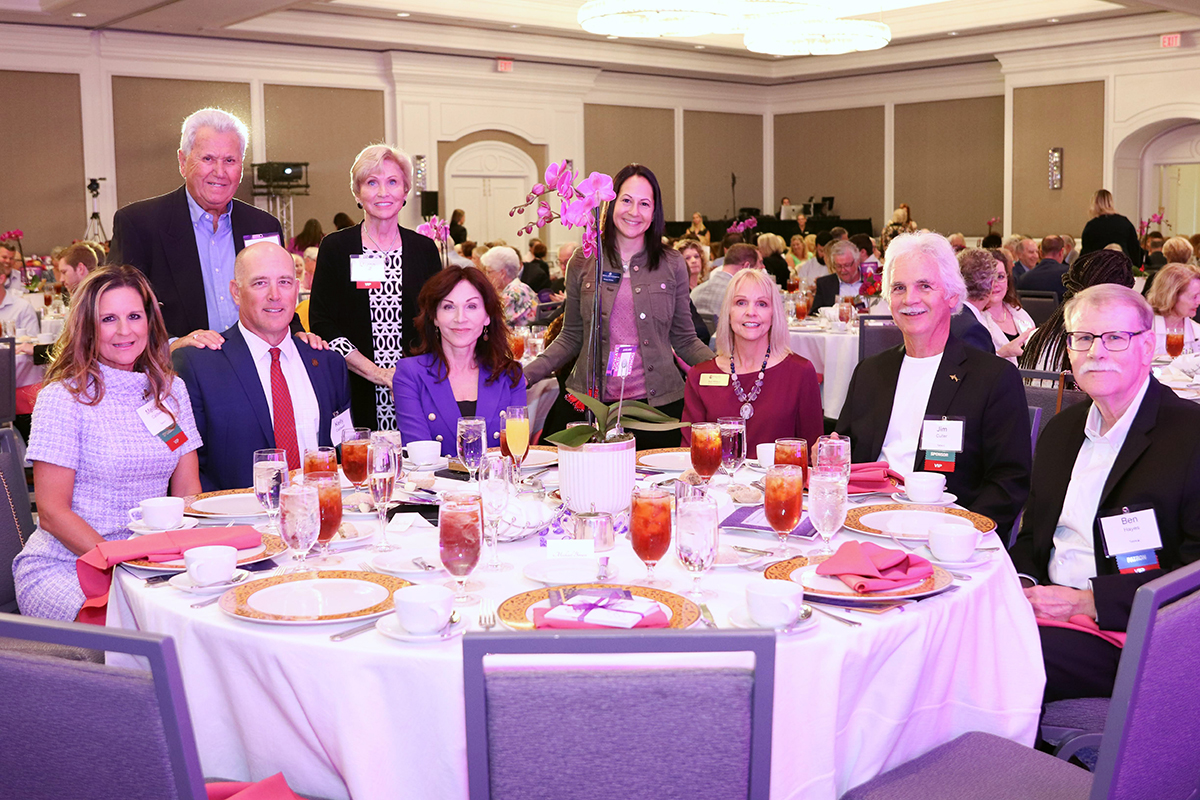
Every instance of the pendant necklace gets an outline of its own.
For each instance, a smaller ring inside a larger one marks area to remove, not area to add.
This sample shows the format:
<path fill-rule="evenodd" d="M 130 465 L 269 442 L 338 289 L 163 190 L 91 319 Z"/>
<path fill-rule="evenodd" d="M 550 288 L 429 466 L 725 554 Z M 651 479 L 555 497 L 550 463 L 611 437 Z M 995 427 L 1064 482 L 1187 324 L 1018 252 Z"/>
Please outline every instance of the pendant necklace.
<path fill-rule="evenodd" d="M 364 225 L 363 232 L 371 243 L 374 244 L 377 250 L 385 253 L 389 252 L 394 248 L 396 241 L 396 231 L 393 231 L 393 235 L 390 241 L 392 247 L 388 248 L 384 248 L 377 242 L 373 238 Z"/>
<path fill-rule="evenodd" d="M 754 414 L 753 402 L 758 398 L 762 388 L 765 375 L 765 371 L 770 355 L 770 345 L 768 344 L 765 356 L 756 380 L 749 394 L 743 390 L 736 372 L 735 358 L 732 349 L 730 355 L 730 369 L 731 381 L 736 397 L 742 404 L 740 408 L 740 416 L 745 420 L 749 420 Z"/>

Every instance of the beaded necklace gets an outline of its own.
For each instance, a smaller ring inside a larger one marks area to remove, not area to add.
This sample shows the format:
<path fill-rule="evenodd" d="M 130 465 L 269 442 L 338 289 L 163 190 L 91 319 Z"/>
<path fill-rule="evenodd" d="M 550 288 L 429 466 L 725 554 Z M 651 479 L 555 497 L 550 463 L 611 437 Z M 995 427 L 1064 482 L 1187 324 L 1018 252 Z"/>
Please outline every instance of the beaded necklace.
<path fill-rule="evenodd" d="M 730 355 L 730 369 L 731 381 L 736 397 L 742 404 L 740 408 L 740 416 L 745 420 L 749 420 L 754 414 L 753 402 L 757 399 L 761 391 L 765 375 L 765 371 L 771 352 L 769 343 L 765 356 L 756 380 L 749 394 L 743 390 L 736 372 L 735 356 L 732 348 Z"/>

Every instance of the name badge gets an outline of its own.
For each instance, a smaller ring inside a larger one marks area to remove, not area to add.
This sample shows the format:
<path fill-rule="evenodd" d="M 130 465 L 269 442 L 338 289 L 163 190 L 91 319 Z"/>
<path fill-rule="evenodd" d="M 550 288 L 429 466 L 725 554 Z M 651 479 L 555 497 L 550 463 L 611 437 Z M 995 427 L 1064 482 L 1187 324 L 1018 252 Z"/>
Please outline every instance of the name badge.
<path fill-rule="evenodd" d="M 363 289 L 381 288 L 385 275 L 386 257 L 379 255 L 350 255 L 351 279 L 356 284 L 356 288 Z"/>
<path fill-rule="evenodd" d="M 943 418 L 923 420 L 922 427 L 920 449 L 924 450 L 947 451 L 958 453 L 963 450 L 964 421 L 960 419 Z"/>
<path fill-rule="evenodd" d="M 636 350 L 636 345 L 616 345 L 611 350 L 606 374 L 611 377 L 626 377 L 631 373 L 633 360 Z"/>
<path fill-rule="evenodd" d="M 608 284 L 615 284 L 619 283 L 622 276 L 620 271 L 603 270 L 601 274 L 601 282 Z"/>
<path fill-rule="evenodd" d="M 588 558 L 595 557 L 595 544 L 593 539 L 580 540 L 571 539 L 567 540 L 550 540 L 546 541 L 547 554 L 548 558 Z"/>
<path fill-rule="evenodd" d="M 729 386 L 730 380 L 730 375 L 723 373 L 705 373 L 700 376 L 699 383 L 700 386 L 714 386 L 725 387 Z"/>
<path fill-rule="evenodd" d="M 339 445 L 347 434 L 353 431 L 353 423 L 351 419 L 350 409 L 348 407 L 345 411 L 335 415 L 331 423 L 331 427 L 330 432 L 332 444 L 335 447 Z"/>
<path fill-rule="evenodd" d="M 1126 507 L 1116 513 L 1098 517 L 1105 554 L 1117 560 L 1119 571 L 1123 573 L 1134 573 L 1160 568 L 1155 551 L 1162 548 L 1161 537 L 1153 508 L 1133 509 Z"/>
<path fill-rule="evenodd" d="M 278 234 L 274 233 L 263 233 L 261 234 L 254 234 L 243 236 L 243 243 L 244 247 L 263 242 L 270 242 L 282 246 L 282 243 Z"/>
<path fill-rule="evenodd" d="M 153 434 L 164 441 L 172 452 L 188 441 L 188 437 L 170 415 L 156 407 L 155 401 L 151 400 L 136 411 L 148 430 Z"/>

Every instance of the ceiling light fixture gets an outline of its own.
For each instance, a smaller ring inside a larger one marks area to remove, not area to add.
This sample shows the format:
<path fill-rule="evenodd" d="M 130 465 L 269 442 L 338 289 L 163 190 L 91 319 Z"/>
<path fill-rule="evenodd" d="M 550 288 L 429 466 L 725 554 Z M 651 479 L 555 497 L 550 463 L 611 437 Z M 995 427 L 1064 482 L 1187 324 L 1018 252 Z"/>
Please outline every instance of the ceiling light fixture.
<path fill-rule="evenodd" d="M 82 18 L 87 16 L 87 14 L 83 12 L 74 12 L 70 15 L 75 18 Z"/>
<path fill-rule="evenodd" d="M 589 0 L 578 10 L 577 19 L 584 30 L 596 34 L 643 38 L 664 37 L 689 37 L 705 35 L 721 30 L 728 31 L 735 23 L 729 0 Z"/>
<path fill-rule="evenodd" d="M 757 27 L 745 33 L 744 42 L 747 49 L 753 52 L 780 56 L 835 55 L 853 52 L 880 49 L 889 43 L 891 36 L 890 28 L 884 23 L 858 20 L 828 19 L 787 27 L 773 26 Z"/>
<path fill-rule="evenodd" d="M 405 18 L 410 16 L 410 12 L 397 12 L 396 16 L 401 18 Z"/>

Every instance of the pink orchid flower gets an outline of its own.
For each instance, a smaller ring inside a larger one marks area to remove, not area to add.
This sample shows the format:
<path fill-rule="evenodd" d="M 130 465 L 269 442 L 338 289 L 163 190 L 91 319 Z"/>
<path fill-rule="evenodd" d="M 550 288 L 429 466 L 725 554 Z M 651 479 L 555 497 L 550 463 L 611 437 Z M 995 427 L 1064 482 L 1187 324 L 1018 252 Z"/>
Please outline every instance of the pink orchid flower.
<path fill-rule="evenodd" d="M 616 197 L 611 176 L 597 172 L 593 172 L 576 187 L 580 195 L 587 197 L 595 197 L 597 201 L 601 202 L 614 200 Z"/>

